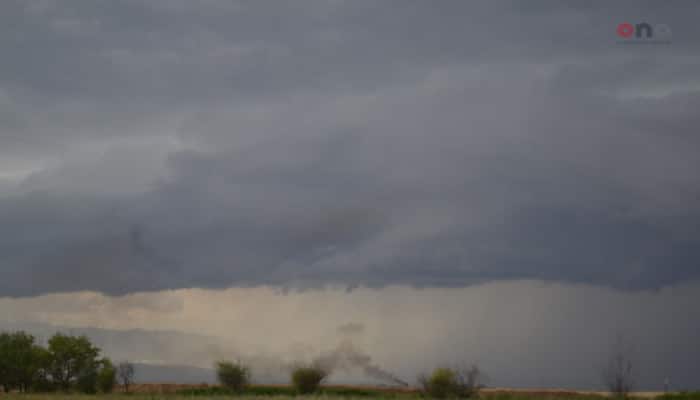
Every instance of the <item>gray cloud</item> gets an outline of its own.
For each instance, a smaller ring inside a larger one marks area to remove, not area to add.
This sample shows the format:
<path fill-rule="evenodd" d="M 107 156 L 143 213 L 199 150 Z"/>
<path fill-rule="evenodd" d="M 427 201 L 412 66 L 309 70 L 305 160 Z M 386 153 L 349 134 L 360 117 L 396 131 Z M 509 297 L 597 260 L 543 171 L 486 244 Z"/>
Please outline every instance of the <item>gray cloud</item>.
<path fill-rule="evenodd" d="M 423 286 L 461 286 L 485 281 L 523 278 L 586 283 L 633 289 L 655 288 L 698 279 L 700 209 L 697 205 L 700 140 L 695 133 L 700 95 L 698 28 L 688 11 L 652 3 L 612 6 L 604 11 L 557 3 L 478 5 L 450 1 L 443 4 L 311 1 L 299 6 L 213 2 L 195 6 L 178 2 L 87 2 L 68 5 L 51 2 L 10 2 L 2 4 L 0 46 L 4 52 L 0 73 L 0 295 L 13 296 L 86 289 L 114 293 L 176 288 L 272 285 L 302 287 L 339 283 L 349 287 L 400 284 Z M 614 29 L 618 22 L 641 19 L 668 24 L 674 37 L 668 45 L 628 46 L 617 44 Z"/>

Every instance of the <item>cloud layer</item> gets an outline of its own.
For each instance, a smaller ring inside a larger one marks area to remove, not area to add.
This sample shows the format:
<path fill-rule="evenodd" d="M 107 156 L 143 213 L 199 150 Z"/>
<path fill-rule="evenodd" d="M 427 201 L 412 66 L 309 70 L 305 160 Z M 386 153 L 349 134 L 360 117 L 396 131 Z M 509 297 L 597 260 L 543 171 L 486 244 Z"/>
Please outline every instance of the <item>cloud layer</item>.
<path fill-rule="evenodd" d="M 272 285 L 300 288 L 331 284 L 377 287 L 394 284 L 421 286 L 460 286 L 495 280 L 522 279 L 586 283 L 629 289 L 655 288 L 698 280 L 700 208 L 698 114 L 700 106 L 699 29 L 690 11 L 654 3 L 614 4 L 602 11 L 557 3 L 480 5 L 456 3 L 310 1 L 293 5 L 245 4 L 211 1 L 204 4 L 94 1 L 70 4 L 8 1 L 0 14 L 0 189 L 0 296 L 21 296 L 86 289 L 115 294 L 176 288 Z M 635 47 L 618 44 L 613 30 L 620 21 L 665 23 L 674 31 L 671 44 Z"/>

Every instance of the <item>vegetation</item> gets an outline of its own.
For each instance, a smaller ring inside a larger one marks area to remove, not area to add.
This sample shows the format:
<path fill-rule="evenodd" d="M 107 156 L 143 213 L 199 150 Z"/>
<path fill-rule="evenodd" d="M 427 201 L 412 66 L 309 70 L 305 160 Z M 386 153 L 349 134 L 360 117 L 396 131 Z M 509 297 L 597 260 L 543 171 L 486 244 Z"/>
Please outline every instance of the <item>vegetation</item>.
<path fill-rule="evenodd" d="M 12 333 L 0 333 L 0 384 L 4 391 L 17 390 L 24 392 L 30 390 L 32 386 L 42 373 L 45 368 L 47 359 L 44 349 L 35 344 L 35 340 L 33 336 L 23 332 L 16 332 Z"/>
<path fill-rule="evenodd" d="M 429 377 L 423 376 L 419 376 L 418 380 L 421 385 L 424 395 L 434 398 L 440 399 L 449 398 L 467 398 L 476 396 L 482 385 L 480 384 L 481 372 L 477 366 L 473 366 L 464 369 L 450 368 L 436 368 Z"/>
<path fill-rule="evenodd" d="M 216 363 L 216 369 L 218 381 L 222 386 L 235 392 L 241 392 L 250 382 L 250 369 L 239 362 L 233 363 L 231 362 L 221 361 Z"/>
<path fill-rule="evenodd" d="M 100 392 L 105 393 L 111 393 L 116 385 L 117 375 L 117 370 L 109 359 L 104 358 L 101 363 L 101 368 L 97 376 L 97 386 Z"/>
<path fill-rule="evenodd" d="M 311 364 L 312 365 L 303 365 L 297 366 L 292 369 L 291 378 L 292 383 L 298 394 L 308 394 L 316 392 L 321 384 L 328 376 L 328 372 L 319 366 Z"/>
<path fill-rule="evenodd" d="M 667 394 L 657 397 L 657 400 L 700 400 L 700 391 L 688 392 L 690 391 L 682 391 L 684 392 L 675 393 L 671 394 L 671 393 Z"/>
<path fill-rule="evenodd" d="M 48 348 L 50 354 L 48 367 L 48 371 L 53 381 L 61 390 L 68 391 L 75 385 L 82 391 L 88 393 L 94 393 L 96 385 L 96 372 L 98 363 L 97 358 L 99 354 L 100 350 L 93 346 L 85 336 L 71 336 L 58 333 L 49 339 Z"/>
<path fill-rule="evenodd" d="M 447 398 L 454 392 L 457 384 L 456 375 L 453 370 L 446 368 L 436 368 L 429 377 L 421 376 L 419 380 L 425 394 L 438 399 Z"/>
<path fill-rule="evenodd" d="M 592 394 L 556 394 L 556 395 L 540 393 L 541 394 L 519 393 L 500 393 L 496 394 L 491 394 L 483 396 L 489 400 L 610 400 L 610 397 Z"/>
<path fill-rule="evenodd" d="M 39 345 L 31 334 L 20 332 L 0 332 L 0 388 L 4 393 L 2 399 L 14 400 L 14 392 L 20 392 L 24 400 L 43 399 L 32 395 L 25 395 L 26 392 L 79 392 L 87 394 L 111 393 L 119 381 L 127 395 L 134 380 L 134 365 L 127 361 L 116 366 L 107 358 L 100 358 L 101 350 L 92 344 L 87 337 L 57 333 L 50 338 L 46 347 Z M 184 389 L 167 396 L 173 399 L 183 395 L 192 396 L 215 396 L 232 395 L 253 397 L 270 396 L 283 396 L 292 397 L 309 394 L 350 398 L 413 398 L 424 397 L 440 399 L 453 398 L 472 398 L 478 395 L 481 388 L 482 373 L 476 365 L 466 368 L 437 368 L 428 376 L 418 377 L 422 387 L 422 392 L 410 390 L 338 386 L 320 387 L 330 373 L 318 364 L 299 365 L 291 370 L 291 386 L 252 386 L 250 369 L 244 364 L 221 361 L 216 364 L 216 372 L 221 386 Z M 612 395 L 619 397 L 628 397 L 632 388 L 633 378 L 629 347 L 619 340 L 602 375 Z M 545 397 L 549 400 L 601 400 L 603 396 L 592 394 L 584 395 L 573 392 L 559 393 L 520 393 L 493 391 L 482 396 L 492 400 L 533 400 Z M 660 395 L 655 400 L 700 400 L 700 392 L 682 392 Z M 58 400 L 75 398 L 67 394 L 56 394 L 50 398 Z M 147 394 L 148 399 L 154 399 L 153 394 Z M 144 395 L 136 394 L 132 399 Z"/>
<path fill-rule="evenodd" d="M 500 395 L 486 396 L 488 400 L 599 400 L 606 400 L 606 398 L 601 396 L 548 396 L 546 397 L 522 394 L 498 394 Z M 95 395 L 81 395 L 63 394 L 59 393 L 50 396 L 44 395 L 25 394 L 19 395 L 1 395 L 4 400 L 96 400 L 105 399 L 105 396 Z M 184 400 L 191 399 L 191 396 L 179 394 L 162 394 L 158 395 L 150 394 L 138 394 L 134 393 L 129 395 L 117 394 L 110 395 L 109 398 L 113 400 Z M 416 394 L 412 393 L 394 394 L 377 391 L 373 393 L 372 397 L 378 400 L 383 399 L 395 399 L 399 396 L 407 400 L 420 400 Z M 260 399 L 260 395 L 248 394 L 235 394 L 235 397 L 241 400 L 253 400 Z M 301 398 L 310 399 L 322 399 L 327 396 L 335 396 L 335 393 L 328 393 L 321 391 L 322 395 L 316 395 L 304 396 Z M 346 395 L 340 394 L 338 397 L 342 396 L 345 400 L 358 399 L 367 400 L 366 396 Z M 285 394 L 275 398 L 281 400 L 297 398 L 301 397 L 293 394 Z M 209 400 L 222 399 L 221 394 L 214 394 L 206 397 L 205 400 Z"/>
<path fill-rule="evenodd" d="M 107 358 L 98 359 L 100 350 L 96 347 L 84 336 L 73 336 L 57 333 L 49 339 L 47 349 L 36 343 L 33 336 L 24 332 L 0 333 L 0 385 L 5 392 L 16 390 L 21 392 L 36 391 L 50 391 L 54 390 L 71 391 L 75 390 L 86 393 L 96 393 L 99 388 L 107 388 L 106 384 L 102 385 L 99 379 L 106 379 L 109 371 L 104 369 L 112 364 Z"/>
<path fill-rule="evenodd" d="M 115 400 L 186 400 L 196 396 L 205 400 L 221 399 L 225 396 L 234 396 L 242 400 L 255 400 L 264 397 L 274 396 L 278 400 L 299 398 L 292 387 L 268 386 L 250 386 L 242 392 L 233 392 L 227 389 L 219 387 L 213 387 L 194 389 L 171 394 L 132 393 L 127 395 L 121 394 L 113 394 L 106 397 L 99 395 L 78 395 L 58 393 L 50 395 L 22 394 L 0 394 L 4 400 L 98 400 L 107 398 Z M 321 399 L 329 397 L 341 397 L 347 400 L 372 398 L 377 400 L 390 399 L 421 400 L 415 392 L 404 392 L 400 391 L 390 392 L 378 389 L 371 389 L 336 387 L 323 387 L 317 394 L 301 397 L 308 399 Z M 497 393 L 499 394 L 483 394 L 482 398 L 486 400 L 607 400 L 611 398 L 599 395 L 563 394 Z M 689 393 L 668 394 L 656 398 L 656 400 L 700 400 L 700 392 L 687 392 Z"/>
<path fill-rule="evenodd" d="M 298 394 L 297 389 L 292 386 L 251 385 L 239 392 L 235 392 L 227 388 L 214 386 L 199 388 L 194 388 L 179 390 L 177 394 L 192 396 L 219 396 L 230 395 L 253 396 L 295 396 Z M 397 397 L 394 393 L 379 389 L 364 388 L 358 387 L 336 387 L 332 386 L 319 388 L 317 394 L 323 396 L 353 397 L 360 398 L 382 398 Z"/>

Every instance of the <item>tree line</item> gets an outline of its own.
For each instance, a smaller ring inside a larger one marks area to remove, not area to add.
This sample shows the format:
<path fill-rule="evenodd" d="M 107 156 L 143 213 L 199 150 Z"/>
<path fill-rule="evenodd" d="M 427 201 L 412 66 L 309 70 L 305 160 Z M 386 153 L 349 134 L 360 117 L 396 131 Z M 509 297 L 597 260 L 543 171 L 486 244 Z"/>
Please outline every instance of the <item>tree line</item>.
<path fill-rule="evenodd" d="M 37 343 L 35 337 L 23 331 L 0 333 L 0 386 L 4 392 L 14 391 L 27 392 L 68 391 L 77 391 L 85 393 L 110 392 L 115 388 L 118 376 L 128 391 L 128 385 L 133 379 L 133 365 L 126 363 L 115 366 L 109 358 L 100 356 L 101 350 L 92 344 L 86 336 L 76 336 L 57 333 L 50 338 L 46 346 Z"/>
<path fill-rule="evenodd" d="M 101 349 L 93 345 L 86 336 L 76 336 L 56 333 L 48 341 L 46 347 L 37 343 L 34 336 L 22 331 L 12 332 L 0 332 L 0 388 L 5 392 L 16 391 L 25 392 L 76 391 L 84 393 L 111 393 L 119 380 L 127 393 L 134 377 L 134 365 L 126 361 L 115 366 L 109 358 L 100 356 Z M 468 368 L 437 368 L 429 375 L 421 375 L 418 379 L 424 393 L 433 398 L 466 398 L 475 397 L 481 387 L 482 371 L 475 365 Z M 620 397 L 627 397 L 633 386 L 632 366 L 629 349 L 622 338 L 618 338 L 610 361 L 603 374 L 604 381 L 610 392 Z M 316 362 L 309 364 L 297 364 L 290 371 L 291 384 L 299 394 L 315 393 L 332 372 Z M 225 388 L 234 392 L 242 392 L 251 383 L 251 369 L 240 362 L 219 361 L 215 365 L 218 381 Z"/>

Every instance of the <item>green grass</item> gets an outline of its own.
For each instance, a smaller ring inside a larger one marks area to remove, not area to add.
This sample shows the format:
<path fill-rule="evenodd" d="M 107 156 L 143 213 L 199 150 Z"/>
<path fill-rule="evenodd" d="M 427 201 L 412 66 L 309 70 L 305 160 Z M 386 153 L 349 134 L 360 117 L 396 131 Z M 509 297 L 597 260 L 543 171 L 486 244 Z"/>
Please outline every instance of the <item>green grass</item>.
<path fill-rule="evenodd" d="M 176 394 L 118 394 L 100 395 L 66 394 L 55 393 L 47 394 L 0 394 L 0 400 L 223 400 L 235 397 L 239 400 L 269 400 L 273 395 L 276 400 L 284 400 L 297 398 L 314 399 L 343 400 L 392 399 L 421 400 L 420 395 L 413 393 L 389 393 L 378 390 L 359 388 L 345 388 L 337 387 L 323 388 L 317 395 L 295 396 L 292 388 L 284 387 L 252 386 L 243 394 L 233 395 L 224 389 L 214 388 L 198 389 Z M 481 395 L 481 400 L 606 400 L 611 398 L 594 395 L 540 396 L 528 394 L 516 394 L 506 393 L 500 394 Z M 659 396 L 654 400 L 700 400 L 700 392 L 686 392 Z"/>
<path fill-rule="evenodd" d="M 493 400 L 611 400 L 611 398 L 598 395 L 586 395 L 582 394 L 570 395 L 545 395 L 539 396 L 531 394 L 509 393 L 499 393 L 497 394 L 482 394 L 478 397 L 482 399 Z"/>
<path fill-rule="evenodd" d="M 672 394 L 668 394 L 657 397 L 657 400 L 700 400 L 700 391 L 693 392 L 683 392 Z"/>

